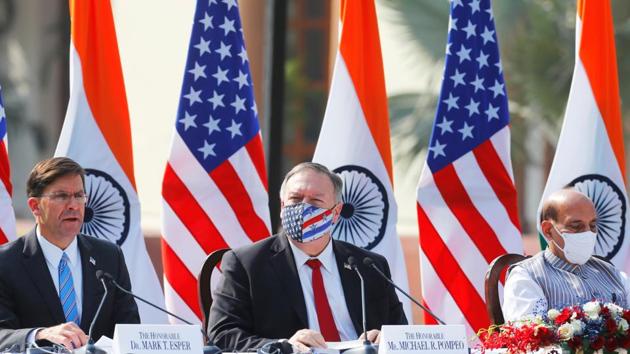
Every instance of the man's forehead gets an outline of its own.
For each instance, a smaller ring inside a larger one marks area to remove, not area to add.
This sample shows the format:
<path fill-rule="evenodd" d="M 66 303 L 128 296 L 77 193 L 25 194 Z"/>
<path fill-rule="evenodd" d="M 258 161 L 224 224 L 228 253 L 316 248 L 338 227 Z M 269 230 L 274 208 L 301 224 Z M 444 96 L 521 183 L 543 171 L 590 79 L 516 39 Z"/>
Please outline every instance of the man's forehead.
<path fill-rule="evenodd" d="M 582 221 L 589 222 L 597 218 L 596 212 L 592 204 L 587 200 L 578 200 L 571 203 L 564 203 L 559 209 L 559 217 L 566 222 L 571 222 Z"/>
<path fill-rule="evenodd" d="M 68 189 L 76 189 L 77 191 L 81 191 L 84 189 L 83 182 L 80 175 L 64 175 L 66 176 L 61 176 L 48 185 L 45 189 L 52 191 L 68 191 Z"/>

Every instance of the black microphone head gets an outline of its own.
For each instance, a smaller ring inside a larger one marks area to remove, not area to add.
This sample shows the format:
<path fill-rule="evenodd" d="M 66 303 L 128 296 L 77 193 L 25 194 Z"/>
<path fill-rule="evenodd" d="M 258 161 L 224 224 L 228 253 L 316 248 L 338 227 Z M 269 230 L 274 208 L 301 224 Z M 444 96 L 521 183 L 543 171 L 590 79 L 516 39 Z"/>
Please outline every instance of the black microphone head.
<path fill-rule="evenodd" d="M 349 267 L 353 268 L 353 269 L 357 267 L 357 262 L 355 257 L 353 256 L 349 256 L 347 260 L 347 263 L 351 266 Z"/>
<path fill-rule="evenodd" d="M 97 270 L 96 273 L 97 279 L 103 279 L 107 281 L 113 281 L 115 280 L 113 276 L 109 273 L 101 270 Z"/>
<path fill-rule="evenodd" d="M 375 264 L 373 259 L 369 257 L 365 257 L 363 260 L 363 264 L 366 266 L 370 267 Z"/>

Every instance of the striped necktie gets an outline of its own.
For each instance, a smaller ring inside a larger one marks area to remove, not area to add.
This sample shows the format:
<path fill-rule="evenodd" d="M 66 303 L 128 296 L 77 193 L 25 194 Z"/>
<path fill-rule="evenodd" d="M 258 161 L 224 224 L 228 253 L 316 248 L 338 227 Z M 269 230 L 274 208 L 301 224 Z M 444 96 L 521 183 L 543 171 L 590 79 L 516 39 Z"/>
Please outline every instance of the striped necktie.
<path fill-rule="evenodd" d="M 59 281 L 59 296 L 65 317 L 68 322 L 73 322 L 78 325 L 80 321 L 79 315 L 77 307 L 76 297 L 71 270 L 69 266 L 69 260 L 67 254 L 64 252 L 60 261 L 58 269 Z"/>

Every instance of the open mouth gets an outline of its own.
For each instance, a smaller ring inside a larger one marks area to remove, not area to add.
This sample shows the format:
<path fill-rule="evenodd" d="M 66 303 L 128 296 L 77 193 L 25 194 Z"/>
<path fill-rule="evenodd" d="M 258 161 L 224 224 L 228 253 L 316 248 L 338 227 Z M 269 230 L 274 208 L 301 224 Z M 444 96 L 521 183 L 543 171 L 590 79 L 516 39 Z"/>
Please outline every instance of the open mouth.
<path fill-rule="evenodd" d="M 63 218 L 62 221 L 67 222 L 81 222 L 80 218 L 78 217 L 65 217 L 67 218 Z"/>

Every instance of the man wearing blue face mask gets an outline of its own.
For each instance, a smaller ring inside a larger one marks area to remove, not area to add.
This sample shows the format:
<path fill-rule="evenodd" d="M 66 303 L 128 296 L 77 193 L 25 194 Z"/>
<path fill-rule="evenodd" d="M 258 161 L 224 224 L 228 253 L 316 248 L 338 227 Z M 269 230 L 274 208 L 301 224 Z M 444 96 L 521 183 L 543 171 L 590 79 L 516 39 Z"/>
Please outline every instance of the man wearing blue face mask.
<path fill-rule="evenodd" d="M 545 315 L 549 309 L 560 309 L 567 306 L 578 305 L 595 299 L 606 302 L 613 302 L 625 308 L 630 302 L 630 285 L 626 274 L 617 270 L 611 263 L 592 256 L 597 239 L 597 216 L 592 201 L 586 196 L 573 188 L 566 188 L 552 194 L 545 202 L 542 209 L 540 229 L 548 244 L 548 248 L 525 260 L 516 264 L 511 268 L 505 285 L 503 310 L 505 321 L 514 321 L 528 315 Z"/>
<path fill-rule="evenodd" d="M 304 352 L 313 347 L 326 348 L 326 343 L 358 339 L 362 331 L 360 281 L 355 273 L 345 264 L 352 255 L 359 263 L 366 257 L 372 258 L 380 269 L 389 275 L 389 267 L 384 257 L 341 241 L 333 240 L 331 232 L 340 215 L 342 180 L 323 165 L 308 162 L 297 165 L 285 176 L 280 193 L 283 231 L 279 234 L 224 254 L 221 267 L 224 274 L 214 294 L 210 313 L 208 333 L 212 341 L 224 350 L 242 352 L 258 348 L 273 341 L 286 340 L 298 351 Z M 401 304 L 392 287 L 386 284 L 373 270 L 358 264 L 359 269 L 365 279 L 366 299 L 368 339 L 377 341 L 380 327 L 385 324 L 407 324 Z"/>

